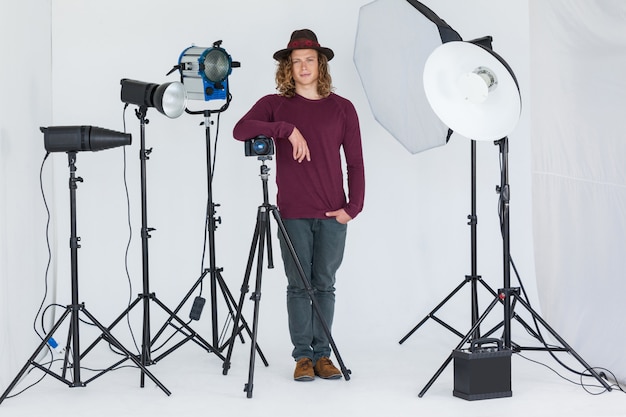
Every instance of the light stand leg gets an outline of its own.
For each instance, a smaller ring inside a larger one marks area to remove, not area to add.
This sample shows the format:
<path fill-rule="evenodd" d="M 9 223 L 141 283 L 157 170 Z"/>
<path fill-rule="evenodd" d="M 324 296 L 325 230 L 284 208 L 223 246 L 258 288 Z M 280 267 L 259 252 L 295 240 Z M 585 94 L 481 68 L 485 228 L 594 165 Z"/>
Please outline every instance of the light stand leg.
<path fill-rule="evenodd" d="M 71 311 L 69 307 L 68 307 L 46 336 L 39 345 L 23 367 L 16 376 L 4 392 L 0 398 L 0 404 L 5 400 L 13 389 L 19 382 L 21 378 L 25 375 L 31 365 L 32 365 L 53 376 L 62 382 L 66 383 L 68 386 L 72 383 L 62 378 L 35 362 L 35 360 L 42 350 L 45 349 L 48 342 L 53 336 L 64 320 L 67 318 Z"/>
<path fill-rule="evenodd" d="M 483 314 L 483 315 L 479 317 L 472 327 L 457 346 L 456 346 L 455 350 L 459 349 L 468 342 L 484 320 L 497 303 L 499 301 L 498 298 L 494 298 Z M 429 381 L 417 396 L 421 398 L 432 385 L 445 369 L 453 359 L 453 354 L 451 353 Z"/>

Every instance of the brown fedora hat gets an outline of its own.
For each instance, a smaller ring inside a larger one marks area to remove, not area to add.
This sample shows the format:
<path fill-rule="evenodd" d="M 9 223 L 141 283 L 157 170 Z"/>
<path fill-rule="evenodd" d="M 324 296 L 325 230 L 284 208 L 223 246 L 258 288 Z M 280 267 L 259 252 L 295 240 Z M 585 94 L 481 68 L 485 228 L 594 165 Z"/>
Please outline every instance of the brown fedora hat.
<path fill-rule="evenodd" d="M 278 51 L 274 53 L 273 58 L 277 60 L 286 59 L 294 49 L 313 49 L 325 55 L 329 61 L 334 57 L 334 52 L 329 48 L 321 47 L 314 32 L 308 29 L 300 29 L 302 30 L 297 30 L 292 33 L 290 40 L 286 48 Z"/>

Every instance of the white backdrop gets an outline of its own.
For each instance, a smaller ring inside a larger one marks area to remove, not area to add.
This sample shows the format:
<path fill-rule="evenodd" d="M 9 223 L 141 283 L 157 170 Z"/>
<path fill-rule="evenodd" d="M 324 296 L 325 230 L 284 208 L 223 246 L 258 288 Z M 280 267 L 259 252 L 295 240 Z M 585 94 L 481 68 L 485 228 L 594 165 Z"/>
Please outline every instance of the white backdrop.
<path fill-rule="evenodd" d="M 262 200 L 258 160 L 243 157 L 243 147 L 230 136 L 234 124 L 261 95 L 274 92 L 272 52 L 285 46 L 292 30 L 307 27 L 315 30 L 322 44 L 333 48 L 337 56 L 330 65 L 337 93 L 351 99 L 359 112 L 364 144 L 367 186 L 365 211 L 350 225 L 345 261 L 338 277 L 338 306 L 334 333 L 340 346 L 352 349 L 370 348 L 373 355 L 385 354 L 385 347 L 395 343 L 470 272 L 470 242 L 466 216 L 470 210 L 470 143 L 454 135 L 449 145 L 412 156 L 373 119 L 352 59 L 359 7 L 368 2 L 319 0 L 313 8 L 309 2 L 279 0 L 214 2 L 187 0 L 178 2 L 130 1 L 89 2 L 77 0 L 53 0 L 35 13 L 43 22 L 17 38 L 12 26 L 2 26 L 2 57 L 24 54 L 33 41 L 43 49 L 37 67 L 25 68 L 15 87 L 37 82 L 26 97 L 19 88 L 23 106 L 2 97 L 2 260 L 0 323 L 0 386 L 6 386 L 38 341 L 30 327 L 43 291 L 47 253 L 44 239 L 45 215 L 39 195 L 37 173 L 44 151 L 38 126 L 86 124 L 124 131 L 119 80 L 124 77 L 159 83 L 178 79 L 164 76 L 191 43 L 207 47 L 220 38 L 233 59 L 242 63 L 229 78 L 234 102 L 221 116 L 213 192 L 221 222 L 216 232 L 218 264 L 232 292 L 238 296 L 258 206 Z M 139 126 L 131 105 L 126 113 L 126 129 L 133 134 L 133 146 L 78 155 L 77 172 L 85 181 L 78 186 L 79 277 L 81 299 L 104 324 L 115 318 L 141 289 Z M 152 152 L 147 163 L 148 226 L 156 228 L 150 240 L 150 289 L 171 308 L 178 303 L 200 274 L 206 203 L 205 133 L 201 117 L 186 115 L 172 121 L 151 108 L 145 138 Z M 442 0 L 424 2 L 467 39 L 492 34 L 495 50 L 509 62 L 520 83 L 524 108 L 518 128 L 510 136 L 512 254 L 532 298 L 536 300 L 531 210 L 530 107 L 528 1 L 507 2 Z M 498 148 L 489 143 L 478 143 L 479 274 L 495 289 L 502 284 L 501 241 L 498 227 L 496 186 L 499 182 Z M 54 273 L 59 275 L 58 303 L 69 303 L 69 279 L 67 157 L 54 153 L 44 168 L 44 190 L 52 202 Z M 276 252 L 276 269 L 264 273 L 261 333 L 289 361 L 284 300 L 284 281 L 280 260 Z M 469 326 L 469 301 L 465 293 L 449 303 L 449 319 Z M 124 174 L 128 182 L 132 236 L 127 268 L 134 287 L 129 291 L 124 259 L 129 233 Z M 208 331 L 210 318 L 206 310 L 197 328 Z M 8 11 L 17 20 L 26 15 L 13 4 Z M 27 186 L 16 188 L 12 178 L 29 178 Z M 434 347 L 446 351 L 452 346 L 449 339 Z M 3 65 L 4 80 L 16 76 Z M 20 148 L 19 157 L 6 150 L 8 146 Z M 202 109 L 207 103 L 191 102 L 190 107 Z M 595 355 L 589 362 L 608 367 Z M 428 337 L 428 327 L 412 338 Z M 140 322 L 133 321 L 135 334 L 140 334 Z M 124 326 L 122 339 L 131 343 Z M 26 202 L 16 210 L 15 199 Z M 21 47 L 8 42 L 9 34 Z"/>
<path fill-rule="evenodd" d="M 626 67 L 626 35 L 623 31 L 626 3 L 615 1 L 531 2 L 531 59 L 533 95 L 532 128 L 533 211 L 537 278 L 542 308 L 548 320 L 558 323 L 564 337 L 572 342 L 585 357 L 593 358 L 592 364 L 608 367 L 623 379 L 626 374 L 626 364 L 621 353 L 626 330 L 621 303 L 613 297 L 626 291 L 625 272 L 626 225 L 624 213 L 626 208 L 626 140 L 624 136 L 626 105 L 626 83 L 623 78 Z"/>

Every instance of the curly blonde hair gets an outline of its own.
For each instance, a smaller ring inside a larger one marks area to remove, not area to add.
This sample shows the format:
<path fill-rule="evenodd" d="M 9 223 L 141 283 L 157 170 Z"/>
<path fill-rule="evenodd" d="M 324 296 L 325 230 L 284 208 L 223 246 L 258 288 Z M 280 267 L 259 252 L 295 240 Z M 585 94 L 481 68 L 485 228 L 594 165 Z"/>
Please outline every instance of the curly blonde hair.
<path fill-rule="evenodd" d="M 279 60 L 277 67 L 275 78 L 276 82 L 276 89 L 281 96 L 288 97 L 293 97 L 295 94 L 295 83 L 292 74 L 292 64 L 291 57 L 290 54 L 287 58 Z M 319 72 L 317 89 L 320 96 L 325 98 L 329 96 L 334 89 L 332 85 L 332 78 L 329 72 L 328 65 L 328 60 L 326 56 L 318 52 L 318 72 Z"/>

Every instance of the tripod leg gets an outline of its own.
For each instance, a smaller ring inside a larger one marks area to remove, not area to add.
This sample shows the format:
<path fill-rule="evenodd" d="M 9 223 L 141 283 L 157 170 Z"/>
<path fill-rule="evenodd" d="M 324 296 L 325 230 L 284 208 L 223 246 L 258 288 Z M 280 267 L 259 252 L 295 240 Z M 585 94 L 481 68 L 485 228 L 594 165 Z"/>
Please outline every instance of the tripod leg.
<path fill-rule="evenodd" d="M 250 300 L 254 300 L 253 319 L 250 354 L 248 374 L 248 381 L 243 388 L 248 398 L 252 398 L 254 372 L 256 353 L 256 348 L 259 312 L 261 296 L 261 287 L 263 267 L 263 257 L 265 248 L 265 244 L 268 238 L 268 215 L 267 210 L 262 210 L 260 219 L 259 232 L 260 235 L 257 255 L 256 272 L 255 288 Z"/>
<path fill-rule="evenodd" d="M 228 348 L 226 357 L 223 364 L 223 375 L 227 375 L 230 366 L 233 348 L 237 337 L 239 322 L 242 316 L 242 310 L 246 295 L 249 290 L 249 279 L 250 277 L 256 249 L 259 242 L 260 230 L 261 208 L 258 210 L 256 224 L 248 259 L 245 273 L 240 292 L 240 296 L 236 311 L 235 318 L 233 324 L 233 329 L 231 337 L 228 341 Z"/>
<path fill-rule="evenodd" d="M 30 365 L 33 364 L 36 358 L 42 350 L 46 347 L 47 343 L 70 313 L 69 306 L 64 313 L 59 319 L 39 345 L 23 367 L 13 380 L 9 386 L 5 391 L 0 398 L 0 404 L 5 400 L 10 393 L 27 371 Z M 51 372 L 44 368 L 41 369 L 51 374 Z M 70 381 L 63 381 L 70 385 Z"/>
<path fill-rule="evenodd" d="M 288 248 L 291 256 L 298 270 L 298 273 L 309 296 L 315 313 L 319 319 L 319 320 L 324 332 L 329 339 L 329 343 L 334 353 L 343 375 L 347 382 L 350 378 L 350 370 L 346 368 L 332 336 L 327 323 L 322 314 L 317 300 L 312 287 L 300 263 L 295 250 L 276 207 L 271 207 L 272 213 L 278 225 L 282 237 L 283 237 Z"/>
<path fill-rule="evenodd" d="M 237 304 L 232 294 L 226 285 L 221 275 L 222 274 L 218 274 L 217 279 L 223 294 L 229 311 L 229 315 L 234 318 Z M 245 329 L 250 337 L 252 337 L 252 332 L 246 320 L 242 315 L 240 318 L 242 325 L 241 330 Z M 256 347 L 258 354 L 265 366 L 268 366 L 269 364 L 260 348 L 257 343 Z M 225 345 L 219 348 L 221 352 L 228 344 L 227 342 Z M 243 337 L 240 332 L 239 332 L 242 343 L 244 342 Z"/>

